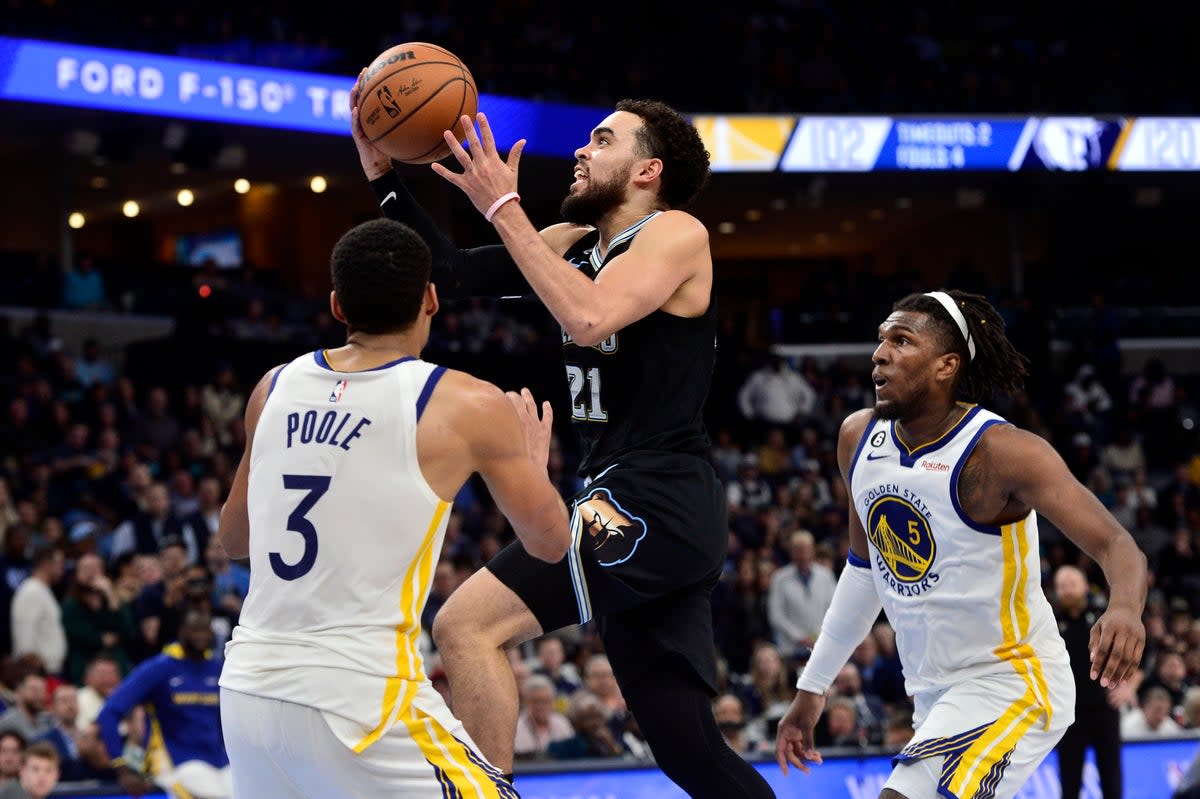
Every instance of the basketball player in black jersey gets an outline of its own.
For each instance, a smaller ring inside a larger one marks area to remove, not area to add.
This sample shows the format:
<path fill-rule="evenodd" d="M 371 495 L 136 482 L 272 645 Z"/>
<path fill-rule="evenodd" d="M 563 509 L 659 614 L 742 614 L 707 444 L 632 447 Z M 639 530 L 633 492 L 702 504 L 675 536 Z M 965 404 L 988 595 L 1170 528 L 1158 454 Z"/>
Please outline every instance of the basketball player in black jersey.
<path fill-rule="evenodd" d="M 728 799 L 775 796 L 763 777 L 725 744 L 710 707 L 717 680 L 709 595 L 719 577 L 728 544 L 724 490 L 708 459 L 709 440 L 701 420 L 716 356 L 712 261 L 707 230 L 699 220 L 681 210 L 701 191 L 709 176 L 709 157 L 693 125 L 659 101 L 624 101 L 591 131 L 588 142 L 576 151 L 575 179 L 561 207 L 565 222 L 538 231 L 524 213 L 516 192 L 522 139 L 501 159 L 485 115 L 464 119 L 470 152 L 446 134 L 462 172 L 434 163 L 435 172 L 458 187 L 496 228 L 504 245 L 458 250 L 406 190 L 387 156 L 370 145 L 362 131 L 352 95 L 352 129 L 362 165 L 386 215 L 416 227 L 434 251 L 434 281 L 442 297 L 536 295 L 561 325 L 571 416 L 583 450 L 579 472 L 588 486 L 572 500 L 573 547 L 554 567 L 529 556 L 519 544 L 511 545 L 456 590 L 437 617 L 433 632 L 452 687 L 455 712 L 493 765 L 510 772 L 518 703 L 517 689 L 504 649 L 554 630 L 596 618 L 622 691 L 663 772 L 693 797 Z M 539 413 L 532 396 L 524 391 L 531 419 Z"/>

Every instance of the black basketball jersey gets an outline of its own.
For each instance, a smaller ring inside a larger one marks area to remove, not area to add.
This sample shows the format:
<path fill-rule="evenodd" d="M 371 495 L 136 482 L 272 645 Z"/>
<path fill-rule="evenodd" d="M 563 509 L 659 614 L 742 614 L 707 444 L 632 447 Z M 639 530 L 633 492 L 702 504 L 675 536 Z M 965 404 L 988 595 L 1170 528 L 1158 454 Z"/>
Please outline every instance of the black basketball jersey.
<path fill-rule="evenodd" d="M 707 454 L 711 444 L 703 423 L 703 410 L 711 382 L 716 354 L 716 310 L 714 297 L 702 317 L 684 318 L 657 310 L 591 347 L 578 346 L 563 332 L 564 354 L 573 423 L 581 444 L 579 476 L 592 477 L 619 460 L 623 453 L 639 450 L 650 450 Z M 602 260 L 596 248 L 600 232 L 590 231 L 567 251 L 563 257 L 593 280 L 606 263 L 627 250 L 636 234 L 653 214 L 622 232 L 614 239 Z"/>

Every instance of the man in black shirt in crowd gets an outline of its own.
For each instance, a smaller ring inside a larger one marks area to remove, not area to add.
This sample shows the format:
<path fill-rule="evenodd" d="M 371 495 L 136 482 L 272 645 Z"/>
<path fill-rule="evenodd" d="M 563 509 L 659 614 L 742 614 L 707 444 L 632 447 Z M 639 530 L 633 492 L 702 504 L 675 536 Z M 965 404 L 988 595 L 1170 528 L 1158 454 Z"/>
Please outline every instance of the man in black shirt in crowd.
<path fill-rule="evenodd" d="M 1091 747 L 1099 774 L 1103 799 L 1122 799 L 1122 780 L 1120 718 L 1119 711 L 1109 703 L 1109 689 L 1103 688 L 1098 681 L 1090 679 L 1090 630 L 1103 611 L 1091 595 L 1085 573 L 1075 566 L 1064 565 L 1054 575 L 1055 612 L 1060 632 L 1066 644 L 1076 685 L 1076 720 L 1066 731 L 1057 748 L 1062 795 L 1066 799 L 1076 799 L 1080 794 L 1086 748 Z"/>

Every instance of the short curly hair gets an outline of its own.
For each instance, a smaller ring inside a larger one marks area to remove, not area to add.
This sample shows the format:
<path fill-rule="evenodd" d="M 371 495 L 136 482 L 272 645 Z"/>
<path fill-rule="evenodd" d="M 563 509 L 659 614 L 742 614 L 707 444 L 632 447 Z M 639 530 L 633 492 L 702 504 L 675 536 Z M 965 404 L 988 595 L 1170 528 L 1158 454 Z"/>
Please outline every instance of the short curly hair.
<path fill-rule="evenodd" d="M 711 175 L 710 156 L 695 126 L 677 111 L 660 101 L 625 99 L 616 104 L 615 109 L 635 114 L 643 120 L 643 125 L 637 132 L 638 143 L 646 156 L 660 159 L 663 163 L 660 197 L 671 209 L 686 207 L 696 198 L 706 185 Z"/>
<path fill-rule="evenodd" d="M 376 218 L 360 224 L 348 231 L 338 240 L 331 254 L 331 272 L 332 284 L 350 329 L 370 334 L 386 333 L 405 329 L 418 318 L 425 290 L 431 276 L 432 256 L 427 244 L 409 226 L 387 218 Z"/>

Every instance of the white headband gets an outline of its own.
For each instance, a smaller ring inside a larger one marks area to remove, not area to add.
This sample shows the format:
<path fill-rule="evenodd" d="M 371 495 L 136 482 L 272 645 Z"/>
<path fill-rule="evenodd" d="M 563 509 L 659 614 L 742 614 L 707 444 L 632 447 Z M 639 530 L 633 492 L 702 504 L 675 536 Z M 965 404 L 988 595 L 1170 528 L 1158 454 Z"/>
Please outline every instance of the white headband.
<path fill-rule="evenodd" d="M 968 327 L 967 321 L 957 304 L 947 293 L 940 291 L 935 291 L 925 293 L 939 302 L 945 309 L 956 323 L 967 345 L 971 362 L 976 354 L 976 347 Z"/>

